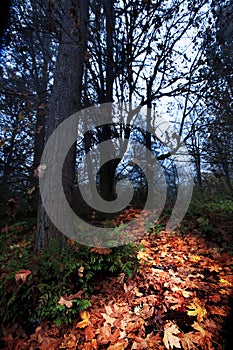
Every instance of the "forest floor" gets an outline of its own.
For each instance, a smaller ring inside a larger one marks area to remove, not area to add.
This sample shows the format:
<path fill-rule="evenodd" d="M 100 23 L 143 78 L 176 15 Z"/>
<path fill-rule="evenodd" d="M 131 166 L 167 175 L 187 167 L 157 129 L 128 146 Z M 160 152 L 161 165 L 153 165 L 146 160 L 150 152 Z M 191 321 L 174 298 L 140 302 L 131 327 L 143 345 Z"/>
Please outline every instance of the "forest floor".
<path fill-rule="evenodd" d="M 233 254 L 226 248 L 231 244 L 232 238 L 229 231 L 225 231 L 223 222 L 219 231 L 221 235 L 221 249 L 214 239 L 209 239 L 208 234 L 196 229 L 195 219 L 187 230 L 179 229 L 172 233 L 163 230 L 146 232 L 139 242 L 142 248 L 138 251 L 137 256 L 139 267 L 137 273 L 131 278 L 124 273 L 114 274 L 110 276 L 103 276 L 94 283 L 95 292 L 90 296 L 91 306 L 81 312 L 71 325 L 56 326 L 48 322 L 43 321 L 35 329 L 34 333 L 28 336 L 19 324 L 3 329 L 5 345 L 4 349 L 32 350 L 79 349 L 91 350 L 106 349 L 110 350 L 175 349 L 193 350 L 198 349 L 208 350 L 227 349 L 226 338 L 230 325 L 228 321 L 231 311 L 231 304 L 233 288 Z M 107 250 L 99 254 L 110 254 Z"/>

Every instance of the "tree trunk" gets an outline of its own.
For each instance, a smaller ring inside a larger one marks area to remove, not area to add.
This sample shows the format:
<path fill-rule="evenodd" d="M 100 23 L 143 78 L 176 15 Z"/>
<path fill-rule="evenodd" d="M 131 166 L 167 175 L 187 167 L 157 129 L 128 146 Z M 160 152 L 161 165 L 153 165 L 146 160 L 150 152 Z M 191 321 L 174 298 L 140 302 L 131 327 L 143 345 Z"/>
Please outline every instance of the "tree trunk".
<path fill-rule="evenodd" d="M 89 2 L 85 0 L 76 1 L 66 0 L 64 4 L 62 20 L 62 35 L 57 58 L 54 84 L 49 107 L 49 114 L 48 118 L 46 139 L 48 139 L 59 124 L 81 109 L 81 93 L 83 70 L 87 41 L 87 28 L 88 10 Z M 64 246 L 66 240 L 62 233 L 54 226 L 45 212 L 40 199 L 39 200 L 37 231 L 35 242 L 35 249 L 50 248 L 50 241 L 56 240 L 56 245 L 60 249 Z M 73 202 L 74 188 L 74 181 L 76 158 L 76 146 L 73 145 L 67 155 L 63 168 L 63 186 L 67 199 L 71 206 Z M 57 160 L 53 159 L 49 165 L 53 168 L 53 163 Z M 61 208 L 55 206 L 55 210 L 62 215 L 59 211 Z M 72 133 L 78 132 L 74 129 L 69 131 Z M 53 203 L 50 205 L 58 206 L 58 203 Z"/>
<path fill-rule="evenodd" d="M 113 40 L 114 24 L 115 24 L 113 0 L 104 0 L 103 3 L 106 19 L 106 25 L 105 29 L 106 33 L 106 74 L 105 91 L 104 98 L 103 102 L 108 103 L 113 102 L 113 94 L 114 70 L 113 54 L 114 46 Z M 120 160 L 114 159 L 114 154 L 110 154 L 111 150 L 106 149 L 105 152 L 109 152 L 109 160 L 111 156 L 113 159 L 102 166 L 99 172 L 99 186 L 100 194 L 102 198 L 108 201 L 112 201 L 116 198 L 115 195 L 115 189 L 114 182 L 115 172 Z M 102 142 L 110 139 L 112 135 L 110 125 L 103 125 L 100 137 L 100 141 Z"/>

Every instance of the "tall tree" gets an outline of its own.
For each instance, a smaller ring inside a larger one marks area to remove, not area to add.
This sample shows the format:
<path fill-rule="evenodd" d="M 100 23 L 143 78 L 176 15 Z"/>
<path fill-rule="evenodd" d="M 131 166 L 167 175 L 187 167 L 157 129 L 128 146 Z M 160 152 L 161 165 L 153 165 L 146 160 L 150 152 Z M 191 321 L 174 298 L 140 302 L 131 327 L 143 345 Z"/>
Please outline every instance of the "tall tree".
<path fill-rule="evenodd" d="M 210 116 L 209 121 L 208 134 L 209 138 L 205 141 L 206 147 L 206 158 L 215 176 L 224 180 L 230 194 L 233 194 L 233 172 L 232 155 L 233 151 L 231 139 L 232 139 L 232 125 L 233 115 L 232 111 L 233 99 L 233 83 L 232 79 L 233 75 L 232 61 L 233 47 L 232 38 L 233 40 L 233 27 L 232 23 L 233 15 L 233 0 L 220 2 L 214 2 L 213 14 L 214 22 L 210 30 L 206 33 L 207 69 L 206 68 L 207 85 L 205 97 Z"/>
<path fill-rule="evenodd" d="M 2 149 L 4 153 L 1 166 L 4 170 L 4 175 L 1 179 L 6 192 L 10 196 L 14 191 L 12 190 L 15 185 L 15 193 L 18 192 L 17 187 L 21 186 L 21 193 L 32 193 L 34 188 L 34 195 L 38 190 L 38 180 L 33 176 L 35 170 L 39 164 L 44 145 L 44 136 L 50 83 L 56 50 L 56 44 L 51 34 L 48 30 L 48 22 L 45 4 L 45 1 L 40 1 L 32 0 L 27 2 L 11 0 L 11 22 L 9 27 L 5 33 L 5 40 L 9 43 L 2 54 L 1 61 L 2 64 L 0 85 L 1 91 L 1 125 L 4 129 L 1 135 L 3 139 L 2 144 Z M 12 178 L 15 178 L 15 184 L 12 183 Z M 7 185 L 10 180 L 11 188 Z M 12 149 L 14 153 L 13 158 L 11 154 Z M 21 182 L 20 177 L 26 179 Z M 22 173 L 17 179 L 18 173 Z M 17 150 L 13 149 L 17 146 Z"/>
<path fill-rule="evenodd" d="M 150 108 L 162 104 L 166 105 L 169 99 L 173 105 L 171 118 L 174 119 L 174 110 L 178 110 L 178 102 L 183 113 L 176 121 L 180 126 L 179 134 L 185 138 L 187 134 L 186 119 L 192 129 L 189 117 L 192 109 L 200 98 L 195 92 L 199 90 L 203 79 L 199 73 L 202 56 L 204 52 L 201 42 L 201 31 L 196 30 L 200 26 L 205 27 L 209 23 L 204 20 L 208 11 L 208 1 L 197 1 L 187 2 L 158 0 L 152 3 L 127 0 L 123 2 L 114 2 L 108 1 L 108 8 L 97 1 L 92 1 L 90 26 L 92 34 L 88 44 L 88 56 L 85 62 L 85 88 L 83 99 L 87 105 L 106 102 L 111 100 L 146 105 Z M 111 200 L 115 199 L 115 181 L 116 170 L 121 160 L 115 159 L 103 166 L 99 173 L 99 189 L 104 199 Z M 96 132 L 94 143 L 99 143 L 114 136 L 130 138 L 130 130 L 125 124 L 119 132 L 106 126 Z M 147 132 L 145 135 L 147 147 L 151 149 L 151 137 Z M 151 126 L 153 117 L 148 113 L 147 124 Z M 187 44 L 187 36 L 192 38 Z"/>
<path fill-rule="evenodd" d="M 2 45 L 3 47 L 4 37 L 5 31 L 9 22 L 10 16 L 10 12 L 11 2 L 10 0 L 6 0 L 1 3 L 0 21 L 0 52 L 1 54 Z"/>
<path fill-rule="evenodd" d="M 75 1 L 69 0 L 62 3 L 61 16 L 61 39 L 59 45 L 53 88 L 49 105 L 49 113 L 47 123 L 47 132 L 46 139 L 48 139 L 59 124 L 71 115 L 81 109 L 81 98 L 83 69 L 88 35 L 87 26 L 89 2 L 85 0 Z M 46 213 L 40 199 L 39 204 L 37 230 L 35 245 L 37 250 L 49 246 L 51 238 L 56 239 L 61 248 L 64 244 L 65 238 L 52 223 Z M 71 148 L 68 154 L 64 165 L 63 178 L 63 186 L 68 200 L 72 205 L 74 192 L 73 189 L 75 172 L 76 154 L 76 148 L 74 144 Z M 58 215 L 62 215 L 57 203 L 51 203 Z M 52 159 L 49 166 L 53 167 L 57 159 Z M 71 133 L 77 131 L 71 129 Z M 51 187 L 51 192 L 55 189 Z M 58 174 L 53 173 L 54 177 Z"/>

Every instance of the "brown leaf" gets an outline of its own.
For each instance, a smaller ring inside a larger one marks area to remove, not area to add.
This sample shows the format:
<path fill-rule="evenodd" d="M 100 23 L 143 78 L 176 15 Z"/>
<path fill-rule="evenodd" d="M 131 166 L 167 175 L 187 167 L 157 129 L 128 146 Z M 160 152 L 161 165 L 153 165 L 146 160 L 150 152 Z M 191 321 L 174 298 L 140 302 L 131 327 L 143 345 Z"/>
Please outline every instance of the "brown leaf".
<path fill-rule="evenodd" d="M 1 147 L 5 144 L 5 140 L 0 140 L 0 147 Z"/>
<path fill-rule="evenodd" d="M 21 279 L 23 282 L 23 284 L 26 280 L 27 276 L 31 274 L 31 271 L 29 270 L 22 270 L 24 269 L 20 270 L 20 271 L 15 273 L 15 279 L 16 283 L 20 281 Z"/>
<path fill-rule="evenodd" d="M 110 345 L 108 348 L 108 350 L 124 350 L 125 348 L 125 341 L 126 340 L 122 339 L 120 341 L 113 345 Z"/>
<path fill-rule="evenodd" d="M 93 340 L 89 343 L 84 344 L 84 347 L 81 349 L 86 350 L 97 350 L 98 348 L 97 342 L 96 339 L 91 339 Z"/>
<path fill-rule="evenodd" d="M 113 318 L 108 315 L 104 313 L 102 313 L 102 317 L 103 316 L 105 320 L 105 325 L 106 323 L 111 325 L 112 328 L 114 325 L 115 320 L 116 322 L 116 318 Z"/>
<path fill-rule="evenodd" d="M 91 252 L 97 253 L 103 255 L 107 255 L 111 253 L 111 250 L 107 248 L 102 248 L 94 247 L 90 249 L 90 253 Z"/>
<path fill-rule="evenodd" d="M 62 306 L 66 306 L 67 308 L 71 308 L 73 304 L 72 301 L 73 300 L 68 300 L 61 296 L 58 302 L 57 303 Z"/>
<path fill-rule="evenodd" d="M 68 334 L 64 334 L 64 338 L 65 340 L 61 345 L 59 348 L 60 349 L 68 349 L 72 350 L 78 348 L 76 347 L 77 345 L 77 340 L 74 334 L 70 333 Z M 48 348 L 45 350 L 49 349 L 51 348 Z"/>
<path fill-rule="evenodd" d="M 202 337 L 205 337 L 206 332 L 200 324 L 196 322 L 195 321 L 192 325 L 192 327 L 196 330 L 201 333 Z"/>
<path fill-rule="evenodd" d="M 98 342 L 99 342 L 104 345 L 106 345 L 109 341 L 109 339 L 111 335 L 111 326 L 108 324 L 104 325 L 104 326 L 100 328 L 100 331 L 98 337 Z"/>
<path fill-rule="evenodd" d="M 95 330 L 93 326 L 92 325 L 88 325 L 84 330 L 83 332 L 85 336 L 86 340 L 86 341 L 90 341 L 94 338 L 95 332 Z"/>
<path fill-rule="evenodd" d="M 185 350 L 193 350 L 197 349 L 196 345 L 194 343 L 193 338 L 194 334 L 191 332 L 183 334 L 181 336 L 181 342 L 182 346 L 184 349 Z"/>
<path fill-rule="evenodd" d="M 226 311 L 226 309 L 225 311 L 222 307 L 218 307 L 213 305 L 209 305 L 208 307 L 208 311 L 212 314 L 219 315 L 225 317 L 229 316 L 228 315 Z"/>

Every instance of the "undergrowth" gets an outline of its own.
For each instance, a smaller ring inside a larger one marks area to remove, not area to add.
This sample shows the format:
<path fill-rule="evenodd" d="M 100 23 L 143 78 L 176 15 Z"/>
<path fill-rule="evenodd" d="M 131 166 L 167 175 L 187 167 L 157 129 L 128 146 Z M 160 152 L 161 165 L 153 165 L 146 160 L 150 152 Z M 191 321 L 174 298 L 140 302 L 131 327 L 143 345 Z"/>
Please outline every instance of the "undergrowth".
<path fill-rule="evenodd" d="M 44 320 L 53 322 L 57 325 L 64 323 L 70 323 L 78 316 L 79 312 L 90 306 L 90 294 L 96 292 L 95 285 L 100 277 L 103 279 L 107 276 L 123 272 L 132 277 L 138 268 L 137 252 L 141 247 L 133 244 L 109 249 L 95 249 L 80 245 L 69 239 L 67 246 L 60 252 L 57 248 L 56 242 L 51 242 L 51 249 L 35 252 L 33 248 L 34 233 L 27 220 L 21 220 L 9 226 L 5 225 L 1 230 L 0 242 L 2 249 L 0 257 L 0 304 L 1 324 L 5 326 L 18 323 L 28 328 L 28 324 L 35 325 Z M 233 235 L 228 221 L 233 217 L 233 199 L 228 196 L 215 196 L 199 192 L 194 194 L 188 211 L 178 229 L 182 234 L 200 232 L 205 234 L 208 238 L 217 243 L 219 248 L 233 255 Z M 151 235 L 156 235 L 164 229 L 168 214 L 166 212 L 163 219 L 152 228 Z M 62 297 L 70 304 L 64 304 L 60 303 Z M 20 271 L 23 278 L 15 278 Z"/>
<path fill-rule="evenodd" d="M 34 324 L 38 323 L 42 320 L 53 321 L 57 326 L 63 323 L 70 323 L 77 317 L 79 312 L 90 306 L 89 296 L 93 289 L 96 277 L 101 273 L 104 277 L 113 273 L 123 272 L 131 277 L 137 268 L 136 248 L 133 244 L 116 248 L 106 249 L 92 249 L 88 247 L 82 246 L 73 241 L 68 241 L 66 248 L 59 252 L 56 245 L 56 242 L 52 242 L 51 249 L 35 252 L 33 248 L 33 235 L 29 233 L 25 235 L 25 223 L 21 222 L 6 228 L 2 228 L 0 243 L 3 248 L 0 257 L 1 272 L 0 279 L 0 305 L 1 323 L 4 325 L 14 324 L 17 322 L 21 324 Z M 62 305 L 58 302 L 62 297 L 71 302 L 72 306 Z M 17 273 L 20 278 L 16 279 Z M 23 275 L 26 274 L 25 281 Z"/>
<path fill-rule="evenodd" d="M 217 244 L 219 251 L 225 251 L 229 254 L 233 254 L 233 234 L 231 229 L 233 222 L 233 198 L 227 194 L 213 194 L 203 191 L 195 191 L 192 198 L 190 205 L 185 217 L 180 225 L 180 229 L 184 234 L 187 232 L 200 232 L 206 235 L 206 238 Z"/>

